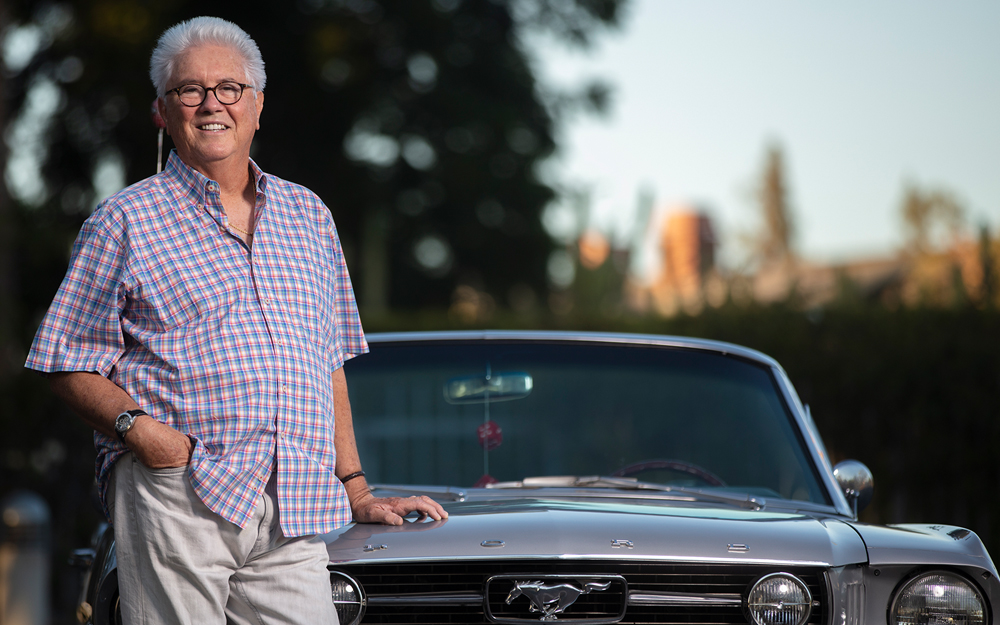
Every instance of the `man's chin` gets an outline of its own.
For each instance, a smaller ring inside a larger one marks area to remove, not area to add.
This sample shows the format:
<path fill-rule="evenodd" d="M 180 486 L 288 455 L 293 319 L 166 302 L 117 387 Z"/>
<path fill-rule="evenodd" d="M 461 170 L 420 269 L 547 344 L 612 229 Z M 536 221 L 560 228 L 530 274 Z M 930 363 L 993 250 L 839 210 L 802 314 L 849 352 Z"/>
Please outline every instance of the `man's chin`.
<path fill-rule="evenodd" d="M 178 156 L 188 165 L 196 169 L 203 167 L 215 167 L 230 162 L 236 162 L 241 157 L 241 153 L 228 146 L 205 146 L 203 145 L 185 150 L 178 149 Z M 242 160 L 248 159 L 248 154 L 242 154 Z"/>

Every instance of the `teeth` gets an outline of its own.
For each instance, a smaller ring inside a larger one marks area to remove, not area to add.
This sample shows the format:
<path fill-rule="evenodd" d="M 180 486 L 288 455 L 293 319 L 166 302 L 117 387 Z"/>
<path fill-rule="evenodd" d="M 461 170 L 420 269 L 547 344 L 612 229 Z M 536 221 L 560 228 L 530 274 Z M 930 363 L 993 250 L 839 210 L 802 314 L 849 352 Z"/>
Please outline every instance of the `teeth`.
<path fill-rule="evenodd" d="M 225 126 L 222 124 L 208 124 L 206 125 L 200 126 L 200 129 L 205 130 L 224 130 Z"/>

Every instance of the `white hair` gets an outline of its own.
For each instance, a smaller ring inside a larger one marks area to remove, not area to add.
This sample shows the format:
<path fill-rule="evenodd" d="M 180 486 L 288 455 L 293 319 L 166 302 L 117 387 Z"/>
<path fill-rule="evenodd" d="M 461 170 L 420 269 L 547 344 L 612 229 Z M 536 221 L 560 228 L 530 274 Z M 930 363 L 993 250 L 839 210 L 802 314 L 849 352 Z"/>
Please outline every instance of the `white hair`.
<path fill-rule="evenodd" d="M 215 17 L 201 16 L 179 23 L 164 31 L 151 55 L 150 66 L 150 77 L 159 97 L 164 97 L 167 89 L 167 82 L 172 74 L 176 58 L 189 48 L 201 45 L 217 45 L 231 48 L 243 58 L 247 80 L 253 86 L 255 91 L 263 91 L 266 81 L 263 59 L 256 43 L 247 33 L 234 23 Z"/>

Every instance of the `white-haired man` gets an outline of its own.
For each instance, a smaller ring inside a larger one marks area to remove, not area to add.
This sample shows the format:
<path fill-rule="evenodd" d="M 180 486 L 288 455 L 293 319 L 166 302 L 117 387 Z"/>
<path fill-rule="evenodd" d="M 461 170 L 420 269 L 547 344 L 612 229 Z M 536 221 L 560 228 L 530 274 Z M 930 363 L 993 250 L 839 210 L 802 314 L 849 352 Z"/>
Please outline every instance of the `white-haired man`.
<path fill-rule="evenodd" d="M 380 499 L 370 495 L 355 445 L 343 361 L 367 350 L 339 241 L 328 208 L 307 189 L 261 172 L 248 154 L 264 105 L 265 69 L 255 42 L 236 25 L 217 18 L 201 17 L 177 24 L 162 35 L 151 58 L 151 77 L 158 94 L 158 108 L 176 147 L 163 172 L 104 200 L 82 228 L 65 278 L 35 338 L 26 366 L 49 374 L 53 389 L 95 429 L 99 489 L 115 531 L 123 615 L 126 623 L 336 623 L 322 534 L 350 521 L 402 524 L 402 516 L 414 511 L 440 520 L 448 515 L 430 498 Z"/>

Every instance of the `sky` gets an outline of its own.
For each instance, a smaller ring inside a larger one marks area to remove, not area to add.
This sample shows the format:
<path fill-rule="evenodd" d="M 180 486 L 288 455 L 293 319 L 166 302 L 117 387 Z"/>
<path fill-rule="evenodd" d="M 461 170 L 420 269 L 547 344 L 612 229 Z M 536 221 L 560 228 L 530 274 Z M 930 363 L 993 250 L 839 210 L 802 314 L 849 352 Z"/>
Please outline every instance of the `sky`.
<path fill-rule="evenodd" d="M 546 173 L 591 193 L 591 225 L 625 241 L 633 231 L 640 190 L 649 189 L 659 215 L 680 204 L 704 207 L 719 233 L 722 261 L 737 265 L 746 254 L 740 239 L 760 226 L 754 195 L 770 143 L 782 148 L 799 255 L 817 262 L 838 262 L 893 254 L 904 243 L 899 208 L 905 183 L 952 192 L 965 207 L 971 228 L 986 224 L 995 237 L 1000 229 L 1000 3 L 995 0 L 902 0 L 814 2 L 783 0 L 633 0 L 622 29 L 601 36 L 593 49 L 583 53 L 552 41 L 536 41 L 533 47 L 538 70 L 549 84 L 571 87 L 588 78 L 600 78 L 614 86 L 613 106 L 606 117 L 575 116 L 559 133 L 560 152 Z M 574 213 L 565 205 L 553 207 L 547 219 L 553 231 L 571 231 Z M 645 258 L 656 252 L 645 245 Z"/>

